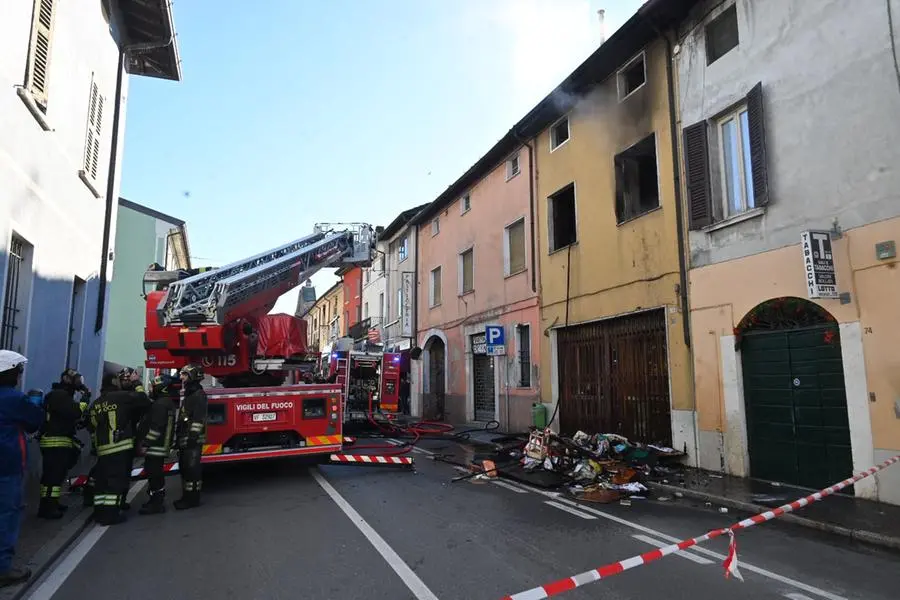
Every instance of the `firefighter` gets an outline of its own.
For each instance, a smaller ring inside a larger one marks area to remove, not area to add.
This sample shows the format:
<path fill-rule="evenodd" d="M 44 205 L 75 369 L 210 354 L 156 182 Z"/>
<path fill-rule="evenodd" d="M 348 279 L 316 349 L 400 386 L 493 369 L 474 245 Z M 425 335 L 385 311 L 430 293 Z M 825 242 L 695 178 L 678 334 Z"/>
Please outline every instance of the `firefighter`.
<path fill-rule="evenodd" d="M 95 521 L 102 525 L 113 525 L 123 522 L 127 516 L 120 511 L 129 509 L 125 499 L 129 486 L 134 455 L 135 433 L 140 420 L 150 407 L 151 403 L 139 382 L 136 372 L 129 368 L 123 368 L 117 376 L 119 389 L 103 394 L 94 402 L 90 409 L 91 423 L 98 457 L 95 472 L 95 487 L 93 500 Z"/>
<path fill-rule="evenodd" d="M 88 474 L 88 479 L 83 492 L 84 507 L 92 507 L 96 481 L 96 462 L 90 470 Z M 119 389 L 117 373 L 107 373 L 102 379 L 101 384 L 100 395 L 105 394 Z M 94 432 L 91 430 L 91 455 L 96 457 L 96 442 Z M 88 423 L 90 423 L 90 411 L 88 410 L 86 414 Z M 90 424 L 87 428 L 91 429 Z"/>
<path fill-rule="evenodd" d="M 165 478 L 163 469 L 165 461 L 169 454 L 174 433 L 176 403 L 174 399 L 178 399 L 178 381 L 169 375 L 161 375 L 154 379 L 151 389 L 151 399 L 153 403 L 148 414 L 147 432 L 142 443 L 145 448 L 144 468 L 147 474 L 149 485 L 149 501 L 140 509 L 139 513 L 145 515 L 165 512 Z"/>
<path fill-rule="evenodd" d="M 38 517 L 48 519 L 60 519 L 67 507 L 60 504 L 61 486 L 68 472 L 77 462 L 81 454 L 82 444 L 76 437 L 78 426 L 88 405 L 91 391 L 85 386 L 83 376 L 73 369 L 66 369 L 62 374 L 58 383 L 53 383 L 51 391 L 44 397 L 44 407 L 46 414 L 40 437 L 39 444 L 43 460 Z M 81 392 L 80 402 L 76 402 L 75 394 Z"/>
<path fill-rule="evenodd" d="M 204 374 L 202 366 L 190 364 L 181 369 L 180 373 L 183 395 L 178 427 L 179 465 L 182 484 L 182 498 L 172 504 L 179 510 L 189 509 L 199 506 L 202 483 L 201 460 L 203 444 L 205 440 L 207 413 L 207 397 L 201 385 Z"/>

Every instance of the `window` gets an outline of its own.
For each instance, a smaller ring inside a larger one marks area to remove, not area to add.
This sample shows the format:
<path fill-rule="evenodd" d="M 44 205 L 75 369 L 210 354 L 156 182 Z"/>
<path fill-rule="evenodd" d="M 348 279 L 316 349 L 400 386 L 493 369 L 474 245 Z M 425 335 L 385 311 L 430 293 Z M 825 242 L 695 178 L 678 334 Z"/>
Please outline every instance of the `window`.
<path fill-rule="evenodd" d="M 364 319 L 368 319 L 370 315 L 369 310 L 369 303 L 365 302 L 363 306 L 363 317 Z"/>
<path fill-rule="evenodd" d="M 467 212 L 471 209 L 471 199 L 469 194 L 467 194 L 460 200 L 461 210 L 461 214 L 465 214 Z"/>
<path fill-rule="evenodd" d="M 378 315 L 379 319 L 384 320 L 385 316 L 385 295 L 383 292 L 379 294 Z"/>
<path fill-rule="evenodd" d="M 525 219 L 523 218 L 506 227 L 504 231 L 505 276 L 509 276 L 526 270 Z"/>
<path fill-rule="evenodd" d="M 402 289 L 398 289 L 397 292 L 397 315 L 396 313 L 397 318 L 401 318 L 403 313 L 403 298 Z"/>
<path fill-rule="evenodd" d="M 437 235 L 440 231 L 440 224 L 439 217 L 437 217 L 432 221 L 431 225 L 431 229 L 432 235 L 433 236 Z"/>
<path fill-rule="evenodd" d="M 0 348 L 24 353 L 27 321 L 33 275 L 32 267 L 33 247 L 22 238 L 14 234 L 11 239 L 10 246 L 7 255 L 7 266 L 2 321 L 0 325 Z"/>
<path fill-rule="evenodd" d="M 100 93 L 97 82 L 92 79 L 89 103 L 88 118 L 83 164 L 83 169 L 80 174 L 82 178 L 86 178 L 92 183 L 96 184 L 100 172 L 101 160 L 101 135 L 103 120 L 104 98 Z"/>
<path fill-rule="evenodd" d="M 750 150 L 748 114 L 746 107 L 742 107 L 718 120 L 719 158 L 724 205 L 724 217 L 728 217 L 740 214 L 754 208 L 754 197 L 752 175 L 752 167 L 750 163 Z"/>
<path fill-rule="evenodd" d="M 517 153 L 507 161 L 507 171 L 506 178 L 508 181 L 520 173 L 519 153 Z"/>
<path fill-rule="evenodd" d="M 78 369 L 80 350 L 80 343 L 83 330 L 85 307 L 85 296 L 86 282 L 80 278 L 75 277 L 73 281 L 69 320 L 69 327 L 66 360 L 66 368 Z"/>
<path fill-rule="evenodd" d="M 367 268 L 364 272 L 364 282 L 365 284 L 369 284 L 371 280 L 371 268 Z"/>
<path fill-rule="evenodd" d="M 34 5 L 31 36 L 26 68 L 25 88 L 41 112 L 46 113 L 48 100 L 48 77 L 51 55 L 56 4 L 55 0 L 35 0 Z"/>
<path fill-rule="evenodd" d="M 429 305 L 432 307 L 439 306 L 442 302 L 442 270 L 440 266 L 435 268 L 431 272 L 430 284 Z"/>
<path fill-rule="evenodd" d="M 705 32 L 707 64 L 711 64 L 739 45 L 739 36 L 736 9 L 736 4 L 732 4 L 706 25 Z"/>
<path fill-rule="evenodd" d="M 474 262 L 473 249 L 470 248 L 459 255 L 459 284 L 460 294 L 466 294 L 474 291 Z"/>
<path fill-rule="evenodd" d="M 574 182 L 549 197 L 549 251 L 553 252 L 575 243 L 577 239 L 575 189 Z"/>
<path fill-rule="evenodd" d="M 651 211 L 660 206 L 657 166 L 655 135 L 651 134 L 630 148 L 617 155 L 614 160 L 616 173 L 616 210 L 617 222 L 621 223 Z"/>
<path fill-rule="evenodd" d="M 519 369 L 518 387 L 526 388 L 531 387 L 531 365 L 530 350 L 531 346 L 530 331 L 530 324 L 519 324 L 516 328 L 516 333 L 517 355 Z"/>
<path fill-rule="evenodd" d="M 408 238 L 404 237 L 399 243 L 398 253 L 399 257 L 399 261 L 402 262 L 407 259 L 408 255 Z"/>
<path fill-rule="evenodd" d="M 551 127 L 550 134 L 550 138 L 551 151 L 554 150 L 567 142 L 570 137 L 569 122 L 568 117 L 564 117 Z"/>
<path fill-rule="evenodd" d="M 762 84 L 758 83 L 750 91 L 741 105 L 716 119 L 711 127 L 705 120 L 686 127 L 683 132 L 686 188 L 690 228 L 694 230 L 709 226 L 715 222 L 766 206 L 769 201 L 767 170 L 766 135 L 763 106 Z M 716 160 L 710 160 L 711 141 L 716 148 Z M 720 183 L 716 187 L 711 184 L 715 180 Z"/>
<path fill-rule="evenodd" d="M 645 55 L 641 53 L 620 69 L 617 75 L 617 85 L 619 100 L 622 101 L 646 84 L 646 70 Z"/>

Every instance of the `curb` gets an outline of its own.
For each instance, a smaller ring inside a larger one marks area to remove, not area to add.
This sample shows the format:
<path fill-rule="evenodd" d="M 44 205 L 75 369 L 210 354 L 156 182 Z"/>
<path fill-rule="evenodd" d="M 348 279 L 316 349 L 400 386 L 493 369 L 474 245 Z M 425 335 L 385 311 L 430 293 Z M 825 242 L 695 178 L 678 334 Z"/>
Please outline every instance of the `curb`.
<path fill-rule="evenodd" d="M 780 521 L 824 532 L 849 538 L 860 542 L 894 550 L 900 550 L 900 538 L 881 534 L 865 530 L 856 530 L 826 522 L 814 520 L 788 513 L 779 517 Z M 673 493 L 680 493 L 685 497 L 710 502 L 738 510 L 756 514 L 772 510 L 772 507 L 746 502 L 674 485 L 651 482 L 645 482 L 648 488 Z"/>
<path fill-rule="evenodd" d="M 84 531 L 87 527 L 93 510 L 84 506 L 80 512 L 51 539 L 40 548 L 27 562 L 24 566 L 32 570 L 32 575 L 30 579 L 23 583 L 0 592 L 0 600 L 19 600 L 25 596 L 40 579 L 47 570 L 70 546 Z"/>

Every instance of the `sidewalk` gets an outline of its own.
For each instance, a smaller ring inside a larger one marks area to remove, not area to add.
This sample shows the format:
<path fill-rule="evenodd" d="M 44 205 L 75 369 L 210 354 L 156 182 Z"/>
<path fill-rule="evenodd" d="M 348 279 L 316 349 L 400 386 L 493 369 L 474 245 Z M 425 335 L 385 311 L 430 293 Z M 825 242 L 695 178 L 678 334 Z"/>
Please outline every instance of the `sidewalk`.
<path fill-rule="evenodd" d="M 843 494 L 834 494 L 797 511 L 778 518 L 777 520 L 848 537 L 863 542 L 900 550 L 900 506 L 891 505 L 857 498 Z M 662 494 L 682 494 L 686 497 L 756 514 L 772 509 L 818 491 L 757 480 L 713 473 L 691 468 L 668 477 L 664 482 L 659 480 L 645 482 L 647 486 Z M 897 464 L 890 468 L 900 468 Z"/>

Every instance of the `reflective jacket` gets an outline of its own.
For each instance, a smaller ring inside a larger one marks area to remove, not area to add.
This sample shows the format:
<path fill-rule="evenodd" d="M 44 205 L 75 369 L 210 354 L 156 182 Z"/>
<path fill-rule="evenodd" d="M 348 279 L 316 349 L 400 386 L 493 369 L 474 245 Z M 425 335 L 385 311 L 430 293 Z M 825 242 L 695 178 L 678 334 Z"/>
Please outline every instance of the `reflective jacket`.
<path fill-rule="evenodd" d="M 46 419 L 41 429 L 40 448 L 80 448 L 80 444 L 75 441 L 78 423 L 87 407 L 87 403 L 83 402 L 79 403 L 74 401 L 74 394 L 58 383 L 53 383 L 53 389 L 44 397 L 44 408 L 46 412 Z"/>
<path fill-rule="evenodd" d="M 5 387 L 0 387 L 0 476 L 22 475 L 26 469 L 27 451 L 27 444 L 26 433 L 32 433 L 38 430 L 44 419 L 44 411 L 38 406 L 30 402 L 24 394 L 15 388 Z"/>
<path fill-rule="evenodd" d="M 90 407 L 90 428 L 98 457 L 132 450 L 134 446 L 137 427 L 141 419 L 151 406 L 151 402 L 145 393 L 136 391 L 128 391 L 118 390 L 102 394 Z"/>
<path fill-rule="evenodd" d="M 149 410 L 147 428 L 145 439 L 147 447 L 146 456 L 167 457 L 171 448 L 174 435 L 176 405 L 172 397 L 167 394 L 163 394 L 153 400 L 152 405 Z"/>
<path fill-rule="evenodd" d="M 185 390 L 185 395 L 182 401 L 178 431 L 178 446 L 184 448 L 194 444 L 203 444 L 205 440 L 208 402 L 206 393 L 200 385 Z"/>

